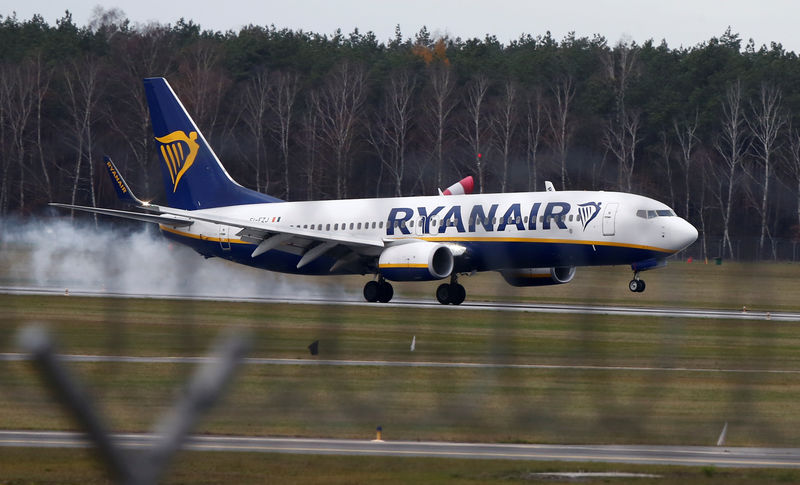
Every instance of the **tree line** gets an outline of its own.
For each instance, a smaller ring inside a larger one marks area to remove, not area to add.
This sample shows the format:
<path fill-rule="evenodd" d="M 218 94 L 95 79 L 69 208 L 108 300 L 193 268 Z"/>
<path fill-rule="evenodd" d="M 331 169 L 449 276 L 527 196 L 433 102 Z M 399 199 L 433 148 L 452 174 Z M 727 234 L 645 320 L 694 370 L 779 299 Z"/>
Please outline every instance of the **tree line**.
<path fill-rule="evenodd" d="M 797 55 L 776 43 L 758 47 L 729 30 L 695 46 L 672 48 L 663 41 L 609 43 L 604 37 L 525 35 L 505 45 L 492 36 L 468 39 L 432 36 L 425 28 L 408 38 L 398 28 L 394 38 L 382 43 L 370 32 L 321 34 L 255 25 L 225 32 L 207 30 L 185 18 L 173 24 L 133 25 L 120 11 L 98 9 L 88 26 L 77 26 L 68 12 L 51 27 L 39 15 L 23 21 L 14 16 L 0 17 L 0 215 L 39 213 L 51 201 L 93 205 L 112 205 L 114 196 L 100 165 L 103 154 L 113 158 L 136 191 L 145 197 L 161 197 L 160 169 L 141 81 L 144 77 L 166 77 L 235 180 L 246 186 L 289 200 L 434 194 L 464 176 L 473 175 L 481 192 L 542 190 L 544 180 L 552 180 L 558 189 L 615 190 L 638 193 L 664 201 L 699 228 L 703 255 L 735 256 L 734 240 L 746 238 L 756 242 L 758 257 L 776 257 L 775 241 L 800 239 L 800 67 Z M 707 247 L 710 240 L 722 241 L 715 250 Z"/>

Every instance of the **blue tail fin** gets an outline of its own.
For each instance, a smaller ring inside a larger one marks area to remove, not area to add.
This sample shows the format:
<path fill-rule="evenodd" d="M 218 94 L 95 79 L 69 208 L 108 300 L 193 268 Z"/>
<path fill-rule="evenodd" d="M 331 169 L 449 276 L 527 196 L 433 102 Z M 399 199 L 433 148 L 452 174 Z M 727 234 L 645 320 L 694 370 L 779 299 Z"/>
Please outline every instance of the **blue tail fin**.
<path fill-rule="evenodd" d="M 146 78 L 144 84 L 154 133 L 162 160 L 162 173 L 169 206 L 180 209 L 191 210 L 233 205 L 238 205 L 281 201 L 276 198 L 242 187 L 231 178 L 220 162 L 170 86 L 164 78 Z"/>

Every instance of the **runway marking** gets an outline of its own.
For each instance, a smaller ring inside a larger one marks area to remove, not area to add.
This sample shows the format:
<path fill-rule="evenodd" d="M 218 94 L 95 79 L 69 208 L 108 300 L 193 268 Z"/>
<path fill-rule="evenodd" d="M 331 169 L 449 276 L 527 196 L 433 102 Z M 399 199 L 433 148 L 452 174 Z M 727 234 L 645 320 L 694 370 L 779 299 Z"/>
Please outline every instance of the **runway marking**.
<path fill-rule="evenodd" d="M 362 440 L 346 440 L 301 438 L 241 437 L 204 435 L 191 437 L 183 446 L 184 450 L 226 452 L 246 452 L 388 456 L 409 456 L 476 459 L 542 460 L 625 463 L 677 464 L 689 466 L 710 465 L 740 467 L 800 467 L 800 449 L 788 448 L 728 448 L 714 449 L 702 447 L 618 445 L 552 445 L 488 444 L 472 443 L 387 441 L 380 443 Z M 91 447 L 90 441 L 80 433 L 47 431 L 0 431 L 0 446 L 27 447 Z M 128 448 L 140 448 L 154 445 L 158 437 L 152 434 L 118 434 L 113 437 L 119 445 Z"/>
<path fill-rule="evenodd" d="M 603 315 L 614 315 L 621 316 L 630 315 L 655 317 L 739 320 L 761 320 L 775 322 L 800 322 L 800 312 L 747 311 L 718 309 L 694 309 L 592 305 L 578 305 L 538 303 L 468 301 L 458 306 L 440 304 L 430 300 L 414 300 L 398 298 L 389 303 L 370 303 L 360 300 L 360 295 L 354 293 L 351 300 L 345 300 L 322 297 L 310 298 L 235 297 L 215 295 L 201 295 L 197 296 L 130 293 L 120 293 L 92 290 L 69 289 L 70 295 L 90 297 L 160 299 L 196 301 L 214 301 L 311 305 L 367 306 L 377 308 L 418 308 L 460 311 L 471 310 L 540 313 Z M 0 294 L 31 295 L 64 295 L 65 288 L 12 287 L 0 286 Z"/>
<path fill-rule="evenodd" d="M 438 368 L 483 369 L 557 370 L 601 371 L 636 372 L 672 372 L 705 373 L 759 374 L 800 374 L 800 369 L 738 369 L 671 367 L 576 365 L 542 364 L 507 364 L 464 362 L 438 362 L 337 360 L 258 358 L 243 358 L 242 363 L 248 365 L 307 366 L 374 367 Z M 90 363 L 170 364 L 202 364 L 214 361 L 213 357 L 190 356 L 186 357 L 168 356 L 126 356 L 59 354 L 59 358 L 67 362 Z M 0 353 L 0 362 L 10 362 L 29 361 L 33 359 L 29 354 L 17 353 Z"/>

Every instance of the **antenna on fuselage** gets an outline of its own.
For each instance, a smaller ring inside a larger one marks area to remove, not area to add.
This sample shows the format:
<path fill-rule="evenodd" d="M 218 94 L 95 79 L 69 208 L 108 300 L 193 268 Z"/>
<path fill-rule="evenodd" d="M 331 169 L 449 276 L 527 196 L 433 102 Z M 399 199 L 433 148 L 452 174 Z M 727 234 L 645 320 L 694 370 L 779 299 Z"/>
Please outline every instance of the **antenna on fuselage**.
<path fill-rule="evenodd" d="M 545 181 L 545 190 L 548 192 L 554 192 L 556 191 L 554 186 L 552 182 L 550 181 Z"/>

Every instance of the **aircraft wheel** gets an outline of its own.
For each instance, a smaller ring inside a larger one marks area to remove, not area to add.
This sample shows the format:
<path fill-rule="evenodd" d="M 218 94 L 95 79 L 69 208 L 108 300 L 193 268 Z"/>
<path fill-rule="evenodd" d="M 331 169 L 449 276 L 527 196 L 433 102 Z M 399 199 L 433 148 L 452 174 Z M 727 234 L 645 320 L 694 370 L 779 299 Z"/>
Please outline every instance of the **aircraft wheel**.
<path fill-rule="evenodd" d="M 391 284 L 385 281 L 384 281 L 379 284 L 379 289 L 377 301 L 383 303 L 387 303 L 392 299 L 393 295 L 393 288 Z"/>
<path fill-rule="evenodd" d="M 645 291 L 645 286 L 646 288 L 645 281 L 640 279 L 639 281 L 638 279 L 638 287 L 636 291 L 640 293 Z"/>
<path fill-rule="evenodd" d="M 451 303 L 450 294 L 451 296 L 451 285 L 447 283 L 443 283 L 437 288 L 436 293 L 436 297 L 440 304 L 446 305 Z"/>
<path fill-rule="evenodd" d="M 377 302 L 379 297 L 380 291 L 380 284 L 376 281 L 370 281 L 365 284 L 363 291 L 363 294 L 366 301 L 371 302 Z"/>
<path fill-rule="evenodd" d="M 454 305 L 460 305 L 465 299 L 466 295 L 466 291 L 463 285 L 457 284 L 451 284 L 450 298 L 450 302 Z"/>
<path fill-rule="evenodd" d="M 639 292 L 639 280 L 633 279 L 629 282 L 629 288 L 631 292 Z"/>

